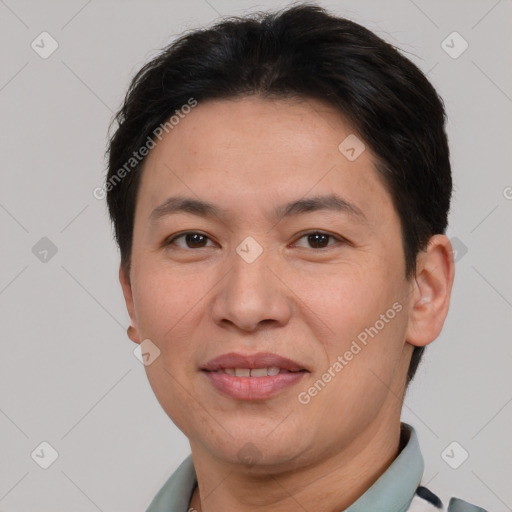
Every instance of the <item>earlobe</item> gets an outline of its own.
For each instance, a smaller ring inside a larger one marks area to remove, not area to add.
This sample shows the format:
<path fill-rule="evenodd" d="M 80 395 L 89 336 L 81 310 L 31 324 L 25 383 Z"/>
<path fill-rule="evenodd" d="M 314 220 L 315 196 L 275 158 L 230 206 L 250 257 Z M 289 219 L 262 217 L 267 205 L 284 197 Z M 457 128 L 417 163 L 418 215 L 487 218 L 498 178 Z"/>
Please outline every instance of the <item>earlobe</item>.
<path fill-rule="evenodd" d="M 132 291 L 130 279 L 129 275 L 125 267 L 121 262 L 119 270 L 119 279 L 122 289 L 126 305 L 131 321 L 132 325 L 129 326 L 127 330 L 127 337 L 135 343 L 139 343 L 141 342 L 140 338 L 138 334 L 135 311 Z"/>
<path fill-rule="evenodd" d="M 137 344 L 140 344 L 141 341 L 135 329 L 131 324 L 127 329 L 127 335 L 130 340 Z"/>
<path fill-rule="evenodd" d="M 452 247 L 448 238 L 444 235 L 434 235 L 428 242 L 427 248 L 418 255 L 416 273 L 414 281 L 410 304 L 409 322 L 406 339 L 409 344 L 416 346 L 426 346 L 437 338 L 441 331 L 449 308 L 450 298 L 454 276 L 454 263 Z"/>

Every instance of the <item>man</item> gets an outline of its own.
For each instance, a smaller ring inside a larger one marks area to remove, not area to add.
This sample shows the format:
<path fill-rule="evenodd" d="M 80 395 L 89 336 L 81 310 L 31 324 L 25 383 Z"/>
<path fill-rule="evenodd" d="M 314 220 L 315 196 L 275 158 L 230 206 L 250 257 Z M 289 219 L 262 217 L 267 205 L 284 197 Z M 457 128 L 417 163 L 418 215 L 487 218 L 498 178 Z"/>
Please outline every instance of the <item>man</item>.
<path fill-rule="evenodd" d="M 140 343 L 150 384 L 164 410 L 189 439 L 192 452 L 151 502 L 148 512 L 295 510 L 397 512 L 444 509 L 440 499 L 420 484 L 424 465 L 414 429 L 400 422 L 401 402 L 425 347 L 439 335 L 447 313 L 454 274 L 453 252 L 445 233 L 452 186 L 443 103 L 424 75 L 398 51 L 363 27 L 311 5 L 299 5 L 276 14 L 227 20 L 209 29 L 186 34 L 145 66 L 135 77 L 117 119 L 119 125 L 109 144 L 109 171 L 105 188 L 121 256 L 119 276 L 132 324 L 127 332 L 132 341 Z M 482 511 L 462 500 L 451 499 L 449 511 Z"/>

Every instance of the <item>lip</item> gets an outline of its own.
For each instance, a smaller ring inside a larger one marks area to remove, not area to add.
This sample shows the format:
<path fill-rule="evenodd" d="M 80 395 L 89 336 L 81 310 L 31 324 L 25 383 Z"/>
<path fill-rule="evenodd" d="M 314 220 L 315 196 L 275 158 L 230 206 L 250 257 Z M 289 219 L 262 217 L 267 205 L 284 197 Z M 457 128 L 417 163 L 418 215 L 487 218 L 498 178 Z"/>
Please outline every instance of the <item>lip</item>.
<path fill-rule="evenodd" d="M 201 369 L 213 372 L 221 369 L 232 368 L 249 368 L 278 367 L 290 371 L 299 371 L 304 370 L 309 371 L 306 367 L 288 358 L 280 356 L 276 354 L 265 352 L 250 354 L 241 354 L 233 352 L 218 356 L 205 364 Z"/>
<path fill-rule="evenodd" d="M 247 355 L 235 353 L 229 353 L 214 358 L 201 368 L 202 371 L 214 388 L 223 394 L 233 399 L 249 401 L 264 400 L 272 397 L 299 382 L 309 371 L 298 363 L 287 358 L 270 353 L 260 353 Z M 216 372 L 228 368 L 249 368 L 278 367 L 291 373 L 281 373 L 272 376 L 258 377 L 239 377 L 223 373 Z"/>

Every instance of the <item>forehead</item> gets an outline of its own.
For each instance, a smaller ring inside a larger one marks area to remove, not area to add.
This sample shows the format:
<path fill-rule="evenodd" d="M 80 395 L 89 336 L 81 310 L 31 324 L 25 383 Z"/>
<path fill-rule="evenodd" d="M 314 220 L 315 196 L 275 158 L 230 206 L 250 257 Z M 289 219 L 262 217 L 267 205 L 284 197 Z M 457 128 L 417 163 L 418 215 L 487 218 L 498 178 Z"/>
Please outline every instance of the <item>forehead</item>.
<path fill-rule="evenodd" d="M 217 199 L 227 207 L 246 209 L 256 206 L 275 210 L 275 205 L 312 194 L 340 192 L 344 198 L 363 209 L 372 205 L 389 206 L 390 199 L 375 169 L 375 158 L 352 128 L 334 108 L 320 101 L 311 99 L 266 99 L 248 97 L 234 100 L 220 100 L 201 102 L 185 116 L 159 141 L 146 158 L 139 191 L 137 209 L 142 211 L 146 217 L 169 196 L 178 194 L 213 201 Z M 347 144 L 360 154 L 354 159 L 348 158 L 345 152 Z"/>

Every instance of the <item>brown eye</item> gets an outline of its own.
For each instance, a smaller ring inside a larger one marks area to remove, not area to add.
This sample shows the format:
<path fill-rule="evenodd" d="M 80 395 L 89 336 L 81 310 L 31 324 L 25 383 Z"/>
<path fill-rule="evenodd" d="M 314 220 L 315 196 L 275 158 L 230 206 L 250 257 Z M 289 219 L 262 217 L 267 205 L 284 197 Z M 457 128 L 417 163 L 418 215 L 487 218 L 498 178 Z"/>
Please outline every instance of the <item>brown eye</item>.
<path fill-rule="evenodd" d="M 203 248 L 208 247 L 204 244 L 210 239 L 205 235 L 201 233 L 197 232 L 188 232 L 180 234 L 168 241 L 167 245 L 175 245 L 181 248 L 186 249 L 192 249 Z M 175 243 L 178 239 L 184 239 L 185 243 L 185 246 Z"/>
<path fill-rule="evenodd" d="M 300 239 L 306 238 L 310 248 L 317 249 L 321 249 L 326 248 L 330 245 L 333 245 L 328 243 L 330 239 L 333 239 L 341 242 L 341 240 L 333 235 L 318 231 L 307 233 L 298 238 Z"/>

